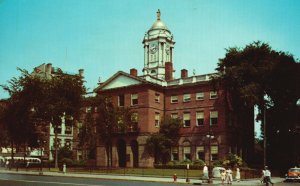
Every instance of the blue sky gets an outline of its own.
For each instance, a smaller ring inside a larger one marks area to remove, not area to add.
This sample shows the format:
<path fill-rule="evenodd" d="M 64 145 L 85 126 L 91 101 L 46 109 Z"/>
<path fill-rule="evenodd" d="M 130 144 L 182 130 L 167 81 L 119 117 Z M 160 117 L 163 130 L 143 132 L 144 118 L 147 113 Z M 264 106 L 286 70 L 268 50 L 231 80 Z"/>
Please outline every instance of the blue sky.
<path fill-rule="evenodd" d="M 104 81 L 116 72 L 120 70 L 128 72 L 130 68 L 137 68 L 140 75 L 143 67 L 143 49 L 142 40 L 145 33 L 151 26 L 156 19 L 156 12 L 159 7 L 161 11 L 161 18 L 172 32 L 176 41 L 174 53 L 174 66 L 176 70 L 175 77 L 179 77 L 180 69 L 187 68 L 191 74 L 194 69 L 197 75 L 214 72 L 219 58 L 223 58 L 225 54 L 225 48 L 236 46 L 241 47 L 258 40 L 269 43 L 274 49 L 289 52 L 299 59 L 300 55 L 300 0 L 293 0 L 169 0 L 45 0 L 0 0 L 0 84 L 6 84 L 7 80 L 20 75 L 16 67 L 24 68 L 30 71 L 41 63 L 52 63 L 54 67 L 59 67 L 68 72 L 76 73 L 81 68 L 85 69 L 86 87 L 91 90 L 96 87 L 99 77 Z M 0 89 L 0 99 L 9 97 L 4 91 Z"/>
<path fill-rule="evenodd" d="M 16 67 L 24 68 L 30 71 L 41 63 L 52 63 L 54 67 L 59 67 L 66 71 L 75 73 L 81 68 L 85 69 L 86 85 L 91 91 L 96 85 L 99 78 L 105 80 L 119 70 L 127 72 L 133 67 L 137 68 L 140 75 L 143 67 L 143 48 L 142 41 L 144 34 L 151 26 L 156 18 L 156 12 L 158 8 L 162 11 L 161 18 L 172 32 L 176 42 L 174 54 L 174 65 L 176 70 L 175 77 L 179 76 L 180 69 L 185 68 L 191 73 L 195 68 L 196 74 L 202 74 L 214 72 L 219 58 L 224 57 L 225 49 L 232 46 L 242 47 L 253 41 L 260 40 L 268 43 L 276 50 L 288 51 L 296 57 L 300 58 L 300 1 L 284 0 L 228 0 L 166 0 L 162 1 L 134 0 L 42 0 L 0 0 L 0 84 L 6 84 L 7 80 L 19 75 Z M 9 97 L 4 91 L 0 89 L 0 98 Z"/>

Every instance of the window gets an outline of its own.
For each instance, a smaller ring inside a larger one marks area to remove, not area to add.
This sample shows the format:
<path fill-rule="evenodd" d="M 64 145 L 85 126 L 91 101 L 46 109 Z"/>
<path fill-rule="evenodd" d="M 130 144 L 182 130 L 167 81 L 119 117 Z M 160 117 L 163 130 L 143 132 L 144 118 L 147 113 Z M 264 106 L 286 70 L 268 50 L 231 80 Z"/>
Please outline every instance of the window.
<path fill-rule="evenodd" d="M 138 94 L 131 94 L 131 105 L 137 105 L 138 103 Z"/>
<path fill-rule="evenodd" d="M 177 119 L 178 117 L 178 113 L 171 113 L 171 118 L 173 119 Z"/>
<path fill-rule="evenodd" d="M 159 93 L 155 93 L 155 102 L 158 103 L 160 102 L 160 94 Z"/>
<path fill-rule="evenodd" d="M 65 140 L 65 142 L 64 146 L 68 148 L 69 149 L 71 149 L 71 140 L 69 139 L 67 140 Z"/>
<path fill-rule="evenodd" d="M 210 94 L 210 99 L 216 99 L 217 97 L 217 91 L 211 91 Z"/>
<path fill-rule="evenodd" d="M 123 107 L 124 105 L 124 100 L 125 102 L 124 95 L 118 95 L 118 105 L 119 107 Z"/>
<path fill-rule="evenodd" d="M 198 111 L 200 112 L 196 112 L 196 125 L 199 126 L 203 126 L 204 124 L 204 112 L 202 111 Z"/>
<path fill-rule="evenodd" d="M 199 92 L 197 93 L 196 94 L 196 100 L 204 100 L 204 92 Z"/>
<path fill-rule="evenodd" d="M 205 160 L 204 146 L 197 146 L 196 149 L 196 154 L 197 152 L 196 156 L 198 160 Z"/>
<path fill-rule="evenodd" d="M 61 134 L 62 132 L 62 128 L 61 124 L 56 127 L 54 127 L 54 133 Z"/>
<path fill-rule="evenodd" d="M 184 147 L 184 160 L 191 160 L 191 153 L 190 155 L 191 151 L 191 147 Z"/>
<path fill-rule="evenodd" d="M 210 114 L 210 125 L 217 125 L 218 123 L 218 111 L 211 111 Z"/>
<path fill-rule="evenodd" d="M 90 113 L 92 111 L 92 107 L 88 106 L 90 107 L 86 107 L 86 113 Z"/>
<path fill-rule="evenodd" d="M 191 123 L 190 122 L 190 113 L 184 113 L 184 118 L 183 116 L 184 123 L 184 127 L 190 127 Z"/>
<path fill-rule="evenodd" d="M 184 94 L 183 97 L 183 102 L 190 102 L 191 100 L 191 94 Z"/>
<path fill-rule="evenodd" d="M 176 147 L 172 147 L 171 150 L 171 160 L 174 161 L 175 159 L 175 161 L 179 160 L 178 152 L 178 148 Z"/>
<path fill-rule="evenodd" d="M 171 103 L 178 103 L 178 96 L 171 96 Z"/>
<path fill-rule="evenodd" d="M 131 121 L 134 123 L 138 123 L 138 113 L 132 113 L 131 117 Z"/>
<path fill-rule="evenodd" d="M 211 148 L 211 157 L 212 155 L 211 160 L 216 161 L 214 160 L 218 160 L 218 146 L 216 145 L 212 145 Z"/>
<path fill-rule="evenodd" d="M 70 125 L 65 125 L 65 134 L 72 134 L 72 126 Z"/>
<path fill-rule="evenodd" d="M 159 127 L 160 123 L 160 113 L 155 113 L 155 127 Z"/>
<path fill-rule="evenodd" d="M 138 128 L 138 113 L 134 112 L 133 114 L 132 112 L 131 118 L 131 122 L 132 122 L 129 127 L 129 131 L 133 132 L 137 130 Z"/>

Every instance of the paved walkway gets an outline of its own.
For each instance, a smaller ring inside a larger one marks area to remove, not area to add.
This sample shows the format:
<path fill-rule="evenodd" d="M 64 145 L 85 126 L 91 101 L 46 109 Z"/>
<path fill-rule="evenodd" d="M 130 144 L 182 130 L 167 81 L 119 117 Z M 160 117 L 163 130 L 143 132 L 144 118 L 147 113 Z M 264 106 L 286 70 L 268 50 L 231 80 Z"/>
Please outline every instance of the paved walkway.
<path fill-rule="evenodd" d="M 100 174 L 90 173 L 92 174 L 84 173 L 67 173 L 65 174 L 61 172 L 44 171 L 42 175 L 49 176 L 64 176 L 69 177 L 90 178 L 106 179 L 117 180 L 131 180 L 140 181 L 161 182 L 169 182 L 169 183 L 173 182 L 173 178 L 167 177 L 160 177 L 142 176 L 118 175 Z M 232 186 L 233 185 L 249 185 L 253 186 L 258 185 L 264 185 L 262 184 L 261 184 L 259 179 L 248 179 L 246 180 L 242 180 L 239 182 L 233 182 Z M 36 171 L 23 171 L 9 170 L 5 170 L 1 169 L 0 173 L 21 174 L 32 175 L 40 175 L 40 173 Z M 190 178 L 189 181 L 190 184 L 197 184 L 201 185 L 202 184 L 204 185 L 208 183 L 206 183 L 201 180 L 193 178 Z M 276 177 L 271 180 L 275 183 L 283 182 L 283 180 L 285 179 Z M 176 183 L 187 183 L 185 178 L 178 178 Z M 213 184 L 216 185 L 222 185 L 220 180 L 218 179 L 213 179 Z"/>

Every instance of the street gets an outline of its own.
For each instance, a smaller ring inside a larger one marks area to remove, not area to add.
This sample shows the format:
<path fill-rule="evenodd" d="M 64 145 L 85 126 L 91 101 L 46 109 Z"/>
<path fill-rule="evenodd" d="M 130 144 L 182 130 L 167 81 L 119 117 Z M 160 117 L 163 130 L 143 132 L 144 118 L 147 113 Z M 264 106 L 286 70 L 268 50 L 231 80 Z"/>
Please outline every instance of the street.
<path fill-rule="evenodd" d="M 65 185 L 78 186 L 129 186 L 151 186 L 170 185 L 170 183 L 149 182 L 137 181 L 115 180 L 96 179 L 92 178 L 78 178 L 66 177 L 44 176 L 21 175 L 9 174 L 0 174 L 0 186 L 30 186 L 34 185 L 35 186 L 61 186 Z M 172 182 L 172 185 L 187 185 L 185 184 L 173 184 Z"/>

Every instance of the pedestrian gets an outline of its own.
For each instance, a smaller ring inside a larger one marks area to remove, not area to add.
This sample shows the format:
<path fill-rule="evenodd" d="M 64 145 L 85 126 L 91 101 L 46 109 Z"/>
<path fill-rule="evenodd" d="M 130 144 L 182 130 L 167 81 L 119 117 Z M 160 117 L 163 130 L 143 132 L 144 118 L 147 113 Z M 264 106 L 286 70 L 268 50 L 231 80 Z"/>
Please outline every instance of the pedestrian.
<path fill-rule="evenodd" d="M 264 182 L 266 185 L 267 186 L 268 186 L 270 182 L 272 185 L 273 186 L 274 184 L 271 180 L 271 173 L 267 166 L 265 166 L 265 168 L 263 172 L 264 174 Z"/>
<path fill-rule="evenodd" d="M 26 162 L 26 171 L 28 171 L 29 165 L 30 163 L 28 159 Z"/>
<path fill-rule="evenodd" d="M 236 177 L 235 177 L 237 182 L 240 182 L 240 169 L 238 167 L 236 170 Z"/>
<path fill-rule="evenodd" d="M 66 163 L 64 163 L 63 166 L 63 173 L 66 174 Z"/>
<path fill-rule="evenodd" d="M 226 171 L 226 179 L 225 177 L 226 183 L 231 185 L 232 183 L 232 170 L 228 167 Z"/>
<path fill-rule="evenodd" d="M 9 160 L 6 160 L 5 166 L 8 170 L 9 168 Z"/>
<path fill-rule="evenodd" d="M 177 182 L 177 175 L 176 172 L 173 176 L 173 182 Z"/>
<path fill-rule="evenodd" d="M 223 169 L 219 170 L 221 171 L 220 175 L 221 173 L 221 178 L 222 184 L 224 184 L 226 176 L 225 170 L 221 170 Z"/>
<path fill-rule="evenodd" d="M 206 164 L 204 164 L 203 171 L 203 178 L 208 179 L 208 166 L 207 168 Z"/>

